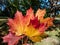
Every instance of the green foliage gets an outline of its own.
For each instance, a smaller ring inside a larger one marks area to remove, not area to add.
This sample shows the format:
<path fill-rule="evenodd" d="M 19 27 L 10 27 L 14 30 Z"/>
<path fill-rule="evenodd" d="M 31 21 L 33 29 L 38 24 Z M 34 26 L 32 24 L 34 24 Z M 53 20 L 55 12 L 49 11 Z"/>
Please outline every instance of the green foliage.
<path fill-rule="evenodd" d="M 24 15 L 25 14 L 27 9 L 29 9 L 31 7 L 35 10 L 37 10 L 39 6 L 39 0 L 15 0 L 17 1 L 13 0 L 8 0 L 4 1 L 7 2 L 3 4 L 7 7 L 3 7 L 6 8 L 2 11 L 0 10 L 1 13 L 0 14 L 1 15 L 3 16 L 4 14 L 4 16 L 13 17 L 13 16 L 17 10 L 21 11 Z M 2 1 L 3 1 L 4 0 L 2 0 Z"/>
<path fill-rule="evenodd" d="M 45 33 L 49 36 L 59 36 L 60 35 L 59 32 L 60 34 L 60 29 L 58 28 L 54 28 L 56 29 L 52 29 L 52 31 L 46 31 Z"/>

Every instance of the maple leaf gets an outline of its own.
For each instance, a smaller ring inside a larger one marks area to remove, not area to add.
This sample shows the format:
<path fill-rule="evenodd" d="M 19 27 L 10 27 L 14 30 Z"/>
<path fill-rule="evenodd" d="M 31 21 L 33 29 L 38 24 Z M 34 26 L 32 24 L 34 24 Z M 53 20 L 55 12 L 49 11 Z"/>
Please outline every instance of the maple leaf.
<path fill-rule="evenodd" d="M 15 36 L 14 34 L 10 33 L 9 34 L 3 37 L 3 42 L 8 42 L 8 45 L 15 45 L 19 42 L 17 41 L 21 39 L 22 38 L 24 37 L 22 36 Z"/>
<path fill-rule="evenodd" d="M 29 37 L 29 40 L 30 38 L 33 42 L 37 42 L 41 40 L 42 39 L 41 35 L 43 34 L 44 34 L 45 30 L 48 30 L 46 29 L 53 25 L 53 18 L 47 17 L 49 18 L 44 18 L 45 12 L 46 14 L 45 8 L 44 10 L 38 9 L 34 17 L 34 13 L 31 7 L 28 11 L 27 9 L 26 15 L 24 17 L 23 14 L 21 12 L 17 11 L 15 14 L 15 15 L 14 19 L 9 18 L 8 20 L 8 24 L 10 27 L 9 31 L 15 34 L 15 36 L 18 36 L 16 37 L 23 35 L 23 34 Z M 11 40 L 7 41 L 10 42 L 10 41 Z M 10 36 L 11 36 L 11 35 L 10 34 Z M 43 36 L 44 36 L 45 35 L 43 35 Z M 12 37 L 13 37 L 13 36 L 12 35 Z M 6 39 L 6 38 L 5 37 L 5 39 Z M 14 44 L 14 43 L 13 42 L 13 44 Z"/>

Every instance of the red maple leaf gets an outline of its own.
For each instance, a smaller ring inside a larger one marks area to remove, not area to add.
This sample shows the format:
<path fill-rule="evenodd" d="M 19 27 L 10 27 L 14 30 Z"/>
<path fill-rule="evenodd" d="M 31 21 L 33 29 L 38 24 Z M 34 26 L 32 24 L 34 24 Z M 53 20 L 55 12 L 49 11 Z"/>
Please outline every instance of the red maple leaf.
<path fill-rule="evenodd" d="M 23 36 L 16 36 L 12 33 L 9 33 L 9 34 L 3 37 L 3 42 L 7 42 L 8 44 L 9 45 L 16 45 L 18 43 L 18 39 L 19 41 L 22 37 L 23 39 Z"/>

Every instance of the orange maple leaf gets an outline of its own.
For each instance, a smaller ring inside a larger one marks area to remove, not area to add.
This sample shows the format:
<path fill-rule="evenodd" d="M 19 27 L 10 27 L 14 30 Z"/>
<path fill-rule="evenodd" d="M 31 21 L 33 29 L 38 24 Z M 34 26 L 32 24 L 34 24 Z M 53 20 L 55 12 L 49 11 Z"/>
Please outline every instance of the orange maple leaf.
<path fill-rule="evenodd" d="M 13 33 L 17 36 L 20 36 L 24 34 L 25 35 L 29 37 L 29 40 L 30 38 L 33 42 L 37 42 L 41 40 L 43 38 L 39 35 L 41 35 L 44 34 L 45 30 L 48 30 L 46 29 L 53 25 L 53 18 L 47 17 L 49 18 L 44 18 L 45 12 L 46 14 L 45 8 L 44 10 L 38 9 L 34 17 L 34 13 L 31 7 L 28 11 L 27 9 L 26 15 L 24 17 L 23 14 L 21 12 L 17 11 L 15 15 L 14 19 L 9 18 L 8 20 L 8 24 L 10 27 L 9 31 Z M 45 35 L 43 35 L 43 36 L 44 36 Z"/>

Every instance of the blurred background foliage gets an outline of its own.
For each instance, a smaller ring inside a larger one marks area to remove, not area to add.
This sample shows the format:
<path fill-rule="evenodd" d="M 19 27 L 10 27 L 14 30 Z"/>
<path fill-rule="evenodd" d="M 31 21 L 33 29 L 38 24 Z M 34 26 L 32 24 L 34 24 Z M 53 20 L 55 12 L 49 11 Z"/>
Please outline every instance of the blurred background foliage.
<path fill-rule="evenodd" d="M 7 19 L 10 17 L 11 18 L 13 18 L 16 11 L 18 10 L 22 12 L 24 14 L 26 14 L 26 10 L 30 8 L 31 6 L 33 8 L 35 12 L 36 12 L 38 8 L 42 9 L 46 9 L 46 13 L 45 17 L 49 16 L 50 17 L 55 17 L 54 23 L 55 25 L 54 24 L 53 29 L 56 28 L 60 28 L 60 0 L 0 0 L 0 41 L 0 45 L 4 45 L 2 42 L 2 38 L 1 37 L 7 34 L 8 32 L 9 27 L 8 26 L 6 23 L 7 23 Z M 55 31 L 53 35 L 58 35 L 58 30 L 57 32 Z M 49 34 L 49 33 L 48 31 L 47 34 Z M 52 31 L 51 34 L 53 33 Z M 49 35 L 49 36 L 50 36 L 51 35 Z"/>

